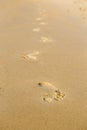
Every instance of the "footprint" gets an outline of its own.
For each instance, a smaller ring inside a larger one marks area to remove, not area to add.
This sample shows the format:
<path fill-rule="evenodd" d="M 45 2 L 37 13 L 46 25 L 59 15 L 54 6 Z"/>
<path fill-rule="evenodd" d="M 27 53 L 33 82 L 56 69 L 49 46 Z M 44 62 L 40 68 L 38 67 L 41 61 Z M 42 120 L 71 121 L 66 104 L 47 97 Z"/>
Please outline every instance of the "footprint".
<path fill-rule="evenodd" d="M 48 82 L 41 82 L 37 84 L 42 88 L 45 88 L 45 92 L 47 93 L 42 96 L 42 100 L 50 103 L 50 102 L 55 101 L 59 101 L 63 100 L 63 99 L 65 96 L 65 94 L 63 93 L 55 87 L 55 86 Z M 49 90 L 49 91 L 48 92 L 48 90 Z"/>
<path fill-rule="evenodd" d="M 43 22 L 38 23 L 41 25 L 47 25 L 47 23 Z"/>
<path fill-rule="evenodd" d="M 40 32 L 42 30 L 38 27 L 36 28 L 35 28 L 31 31 L 36 32 Z"/>
<path fill-rule="evenodd" d="M 41 37 L 40 40 L 40 42 L 47 43 L 53 42 L 53 40 L 47 37 Z"/>
<path fill-rule="evenodd" d="M 39 51 L 35 51 L 35 52 L 30 53 L 23 56 L 23 58 L 31 62 L 33 62 L 37 61 L 37 56 L 39 55 Z"/>
<path fill-rule="evenodd" d="M 37 19 L 36 17 L 36 21 L 42 21 L 42 18 L 38 17 Z"/>

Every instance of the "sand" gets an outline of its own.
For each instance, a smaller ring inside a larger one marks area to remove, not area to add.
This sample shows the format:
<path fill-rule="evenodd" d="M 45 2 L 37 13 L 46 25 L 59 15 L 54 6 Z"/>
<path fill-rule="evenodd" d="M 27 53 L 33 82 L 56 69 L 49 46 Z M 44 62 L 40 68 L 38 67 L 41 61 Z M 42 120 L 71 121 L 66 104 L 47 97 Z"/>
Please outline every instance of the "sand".
<path fill-rule="evenodd" d="M 1 0 L 0 3 L 0 130 L 87 130 L 87 1 L 85 0 L 23 0 Z M 40 82 L 48 82 L 54 85 L 58 89 L 65 93 L 65 98 L 61 101 L 44 102 L 42 99 L 42 95 L 45 94 L 43 90 L 36 85 Z M 31 55 L 31 59 L 27 60 L 25 57 L 26 55 L 33 54 L 33 52 L 39 52 L 38 55 Z"/>

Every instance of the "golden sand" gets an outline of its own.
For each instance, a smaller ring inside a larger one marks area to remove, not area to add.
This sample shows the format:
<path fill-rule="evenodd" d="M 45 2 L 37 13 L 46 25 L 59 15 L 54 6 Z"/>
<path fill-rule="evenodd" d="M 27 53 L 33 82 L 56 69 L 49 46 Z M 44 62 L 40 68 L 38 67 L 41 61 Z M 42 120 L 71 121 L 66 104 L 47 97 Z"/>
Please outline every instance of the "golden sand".
<path fill-rule="evenodd" d="M 87 130 L 87 68 L 87 0 L 24 0 L 1 0 L 0 3 L 0 130 Z M 38 82 L 46 81 L 53 84 L 58 89 L 65 93 L 65 97 L 61 102 L 55 101 L 51 102 L 51 100 L 50 95 L 46 98 L 49 102 L 45 102 L 42 99 L 42 95 L 45 95 L 44 91 L 37 86 Z M 37 55 L 33 55 L 32 56 L 33 52 L 41 52 Z M 36 60 L 38 62 L 30 62 L 31 60 L 34 61 Z M 43 27 L 41 23 L 46 23 Z M 26 61 L 29 60 L 29 62 Z"/>

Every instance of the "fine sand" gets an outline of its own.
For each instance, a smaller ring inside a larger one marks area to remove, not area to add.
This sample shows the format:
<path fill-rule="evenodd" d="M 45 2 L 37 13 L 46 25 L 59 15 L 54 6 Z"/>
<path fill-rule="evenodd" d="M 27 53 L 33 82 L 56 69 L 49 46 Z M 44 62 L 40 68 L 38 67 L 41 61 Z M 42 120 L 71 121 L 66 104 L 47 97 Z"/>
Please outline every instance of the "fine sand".
<path fill-rule="evenodd" d="M 85 0 L 11 0 L 0 0 L 0 130 L 87 130 L 87 1 Z M 47 101 L 49 100 L 51 102 L 46 102 L 45 100 L 42 100 L 44 94 L 48 93 L 49 94 L 42 84 L 42 87 L 38 86 L 38 84 L 43 82 L 48 82 L 48 85 L 51 84 L 65 94 L 65 97 L 60 101 L 53 100 L 49 97 L 47 97 Z"/>

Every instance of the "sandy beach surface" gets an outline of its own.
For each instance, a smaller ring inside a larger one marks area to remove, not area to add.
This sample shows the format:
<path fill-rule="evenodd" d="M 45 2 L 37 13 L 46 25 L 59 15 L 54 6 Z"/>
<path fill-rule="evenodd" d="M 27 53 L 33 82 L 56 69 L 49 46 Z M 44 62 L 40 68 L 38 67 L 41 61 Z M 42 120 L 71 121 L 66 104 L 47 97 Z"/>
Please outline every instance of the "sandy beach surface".
<path fill-rule="evenodd" d="M 0 130 L 87 130 L 87 0 L 11 0 L 0 0 Z M 48 82 L 52 84 L 58 89 L 62 91 L 65 95 L 64 99 L 60 101 L 45 102 L 42 98 L 43 94 L 46 92 L 42 87 L 38 87 L 38 83 L 44 81 Z"/>

